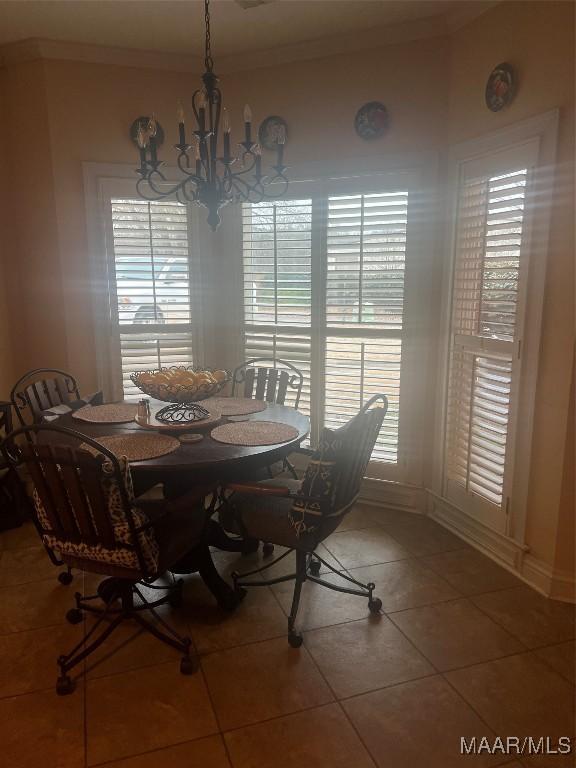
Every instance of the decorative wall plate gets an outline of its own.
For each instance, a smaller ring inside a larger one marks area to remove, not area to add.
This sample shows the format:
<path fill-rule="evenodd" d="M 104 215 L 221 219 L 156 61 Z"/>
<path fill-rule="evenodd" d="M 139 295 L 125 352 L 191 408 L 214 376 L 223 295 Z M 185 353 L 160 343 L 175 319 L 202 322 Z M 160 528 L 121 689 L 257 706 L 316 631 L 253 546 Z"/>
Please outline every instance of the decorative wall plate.
<path fill-rule="evenodd" d="M 133 121 L 130 128 L 130 138 L 137 148 L 138 146 L 137 136 L 139 127 L 141 124 L 145 130 L 150 122 L 150 117 L 146 116 L 140 116 Z M 156 119 L 156 124 L 157 128 L 156 133 L 156 146 L 158 147 L 162 146 L 164 139 L 164 132 L 162 127 Z"/>
<path fill-rule="evenodd" d="M 387 130 L 388 126 L 388 114 L 385 106 L 381 102 L 373 101 L 365 104 L 359 109 L 355 117 L 355 129 L 358 136 L 365 140 L 371 140 L 379 138 L 383 136 Z"/>
<path fill-rule="evenodd" d="M 502 63 L 493 69 L 488 79 L 485 91 L 485 99 L 487 107 L 494 112 L 498 112 L 510 103 L 514 98 L 516 87 L 516 80 L 515 73 L 511 65 L 507 63 Z"/>
<path fill-rule="evenodd" d="M 287 129 L 287 122 L 281 117 L 273 115 L 268 117 L 260 124 L 258 132 L 258 139 L 261 146 L 268 150 L 277 150 L 278 140 L 284 133 L 284 142 L 286 145 L 288 136 Z"/>

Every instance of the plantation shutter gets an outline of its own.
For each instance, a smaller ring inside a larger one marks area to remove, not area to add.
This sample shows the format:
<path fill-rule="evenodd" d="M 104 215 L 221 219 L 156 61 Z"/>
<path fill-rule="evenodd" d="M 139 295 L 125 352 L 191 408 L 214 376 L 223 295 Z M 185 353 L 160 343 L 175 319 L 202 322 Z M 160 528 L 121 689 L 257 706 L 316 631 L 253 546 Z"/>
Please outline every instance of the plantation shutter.
<path fill-rule="evenodd" d="M 398 458 L 399 407 L 408 203 L 408 193 L 403 191 L 389 193 L 332 197 L 328 201 L 327 234 L 325 377 L 324 422 L 327 426 L 336 427 L 347 421 L 370 396 L 382 392 L 387 395 L 389 402 L 388 410 L 372 458 L 395 463 Z"/>
<path fill-rule="evenodd" d="M 124 398 L 130 399 L 138 397 L 141 393 L 130 381 L 130 374 L 135 371 L 174 365 L 189 365 L 193 363 L 193 356 L 187 207 L 175 202 L 152 202 L 114 197 L 111 201 L 111 229 L 108 279 L 111 317 L 117 338 Z"/>
<path fill-rule="evenodd" d="M 527 269 L 526 227 L 525 210 L 527 186 L 530 177 L 529 168 L 510 164 L 504 155 L 499 161 L 500 171 L 489 170 L 478 175 L 478 162 L 471 166 L 472 173 L 464 166 L 459 186 L 455 244 L 446 440 L 445 491 L 448 498 L 493 527 L 504 530 L 510 489 L 514 443 L 514 420 L 519 371 L 519 354 L 522 326 L 523 290 Z"/>
<path fill-rule="evenodd" d="M 312 283 L 312 200 L 305 200 L 275 201 L 243 205 L 242 218 L 243 233 L 244 359 L 265 358 L 290 362 L 304 373 L 304 382 L 299 409 L 310 414 Z M 289 388 L 286 401 L 289 405 L 294 397 Z"/>

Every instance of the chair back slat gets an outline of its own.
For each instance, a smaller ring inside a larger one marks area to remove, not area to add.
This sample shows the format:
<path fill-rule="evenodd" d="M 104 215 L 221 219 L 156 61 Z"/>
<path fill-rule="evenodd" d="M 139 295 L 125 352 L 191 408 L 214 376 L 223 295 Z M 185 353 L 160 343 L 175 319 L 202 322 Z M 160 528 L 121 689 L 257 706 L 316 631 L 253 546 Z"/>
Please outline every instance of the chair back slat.
<path fill-rule="evenodd" d="M 266 384 L 267 377 L 268 373 L 268 369 L 263 367 L 258 367 L 257 372 L 255 395 L 254 394 L 255 399 L 264 400 Z"/>
<path fill-rule="evenodd" d="M 285 404 L 288 394 L 295 399 L 289 404 L 298 409 L 304 380 L 303 373 L 288 361 L 271 358 L 254 358 L 245 362 L 233 371 L 231 395 L 235 395 L 237 389 L 243 388 L 244 397 L 265 400 L 270 403 Z M 261 365 L 265 362 L 269 365 Z"/>
<path fill-rule="evenodd" d="M 285 403 L 290 377 L 289 373 L 286 370 L 281 371 L 279 376 L 275 402 L 281 405 Z M 298 403 L 294 406 L 297 407 Z"/>
<path fill-rule="evenodd" d="M 72 541 L 76 542 L 80 539 L 79 530 L 76 522 L 73 508 L 67 494 L 65 486 L 54 453 L 54 448 L 50 445 L 35 445 L 30 448 L 37 456 L 46 482 L 48 486 L 57 517 L 63 533 Z"/>
<path fill-rule="evenodd" d="M 101 476 L 101 472 L 95 472 L 92 466 L 86 463 L 82 463 L 78 469 L 80 482 L 86 490 L 86 494 L 89 502 L 98 540 L 107 548 L 114 548 L 115 544 L 115 538 L 112 523 L 110 519 L 106 500 L 102 489 Z"/>
<path fill-rule="evenodd" d="M 275 368 L 267 370 L 267 382 L 266 389 L 265 398 L 267 402 L 272 403 L 277 402 L 276 397 L 276 392 L 277 384 L 279 376 L 279 371 Z"/>
<path fill-rule="evenodd" d="M 252 399 L 253 394 L 255 375 L 256 372 L 254 368 L 250 368 L 246 370 L 245 374 L 244 397 Z"/>
<path fill-rule="evenodd" d="M 49 484 L 45 477 L 42 464 L 38 456 L 34 451 L 34 445 L 30 444 L 22 447 L 22 456 L 32 479 L 37 494 L 44 509 L 47 519 L 54 534 L 60 537 L 65 533 L 58 513 L 57 507 L 53 498 Z"/>
<path fill-rule="evenodd" d="M 88 544 L 92 545 L 97 543 L 97 534 L 92 520 L 90 506 L 78 474 L 77 466 L 78 462 L 75 458 L 75 453 L 70 447 L 56 446 L 54 452 L 58 459 L 64 485 L 73 508 L 76 522 L 81 539 Z"/>

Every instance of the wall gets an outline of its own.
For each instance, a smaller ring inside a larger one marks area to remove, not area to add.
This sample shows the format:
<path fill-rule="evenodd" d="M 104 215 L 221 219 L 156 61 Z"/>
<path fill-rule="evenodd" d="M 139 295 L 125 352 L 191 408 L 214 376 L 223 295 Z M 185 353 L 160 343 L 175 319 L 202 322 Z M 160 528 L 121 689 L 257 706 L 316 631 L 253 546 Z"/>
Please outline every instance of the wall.
<path fill-rule="evenodd" d="M 10 293 L 8 281 L 9 261 L 12 251 L 12 235 L 9 211 L 10 195 L 7 183 L 3 184 L 0 190 L 0 231 L 2 235 L 0 239 L 0 399 L 5 399 L 8 395 L 13 382 L 13 374 L 12 335 L 11 330 L 12 320 L 10 315 L 9 298 Z M 1 120 L 0 125 L 0 178 L 5 179 L 9 178 L 6 127 L 6 120 Z M 5 115 L 6 111 L 5 74 L 0 71 L 0 114 Z"/>
<path fill-rule="evenodd" d="M 571 2 L 542 2 L 504 3 L 492 9 L 455 34 L 452 41 L 450 95 L 447 125 L 449 143 L 455 143 L 486 133 L 557 107 L 560 111 L 556 174 L 544 301 L 540 362 L 538 379 L 526 538 L 534 556 L 549 563 L 554 562 L 564 456 L 567 445 L 567 425 L 573 358 L 574 317 L 574 6 Z M 517 95 L 510 107 L 494 114 L 485 108 L 483 97 L 485 83 L 491 67 L 505 60 L 518 69 L 519 83 Z"/>

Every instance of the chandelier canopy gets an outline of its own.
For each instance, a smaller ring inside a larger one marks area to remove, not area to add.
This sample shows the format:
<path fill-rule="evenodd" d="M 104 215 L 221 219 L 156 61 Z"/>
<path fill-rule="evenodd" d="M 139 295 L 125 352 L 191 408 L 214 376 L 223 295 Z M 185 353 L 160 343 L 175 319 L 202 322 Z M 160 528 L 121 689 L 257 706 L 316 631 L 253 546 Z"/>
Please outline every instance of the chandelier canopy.
<path fill-rule="evenodd" d="M 147 125 L 139 125 L 137 137 L 140 158 L 139 177 L 136 187 L 138 194 L 146 200 L 159 200 L 174 196 L 180 203 L 195 202 L 208 209 L 207 221 L 214 232 L 220 223 L 220 209 L 228 203 L 245 201 L 254 202 L 281 197 L 288 187 L 287 168 L 283 163 L 286 136 L 282 127 L 277 135 L 275 163 L 267 174 L 263 174 L 261 149 L 258 143 L 252 140 L 252 115 L 249 105 L 243 110 L 244 140 L 238 143 L 235 156 L 231 151 L 231 125 L 218 85 L 218 78 L 213 70 L 210 42 L 210 23 L 209 0 L 205 0 L 205 71 L 202 77 L 202 87 L 194 92 L 191 102 L 196 127 L 191 133 L 189 144 L 186 139 L 185 112 L 182 102 L 178 102 L 177 113 L 179 142 L 173 146 L 178 151 L 177 164 L 182 177 L 178 182 L 169 181 L 160 169 L 164 164 L 157 158 L 157 124 L 153 115 Z"/>

